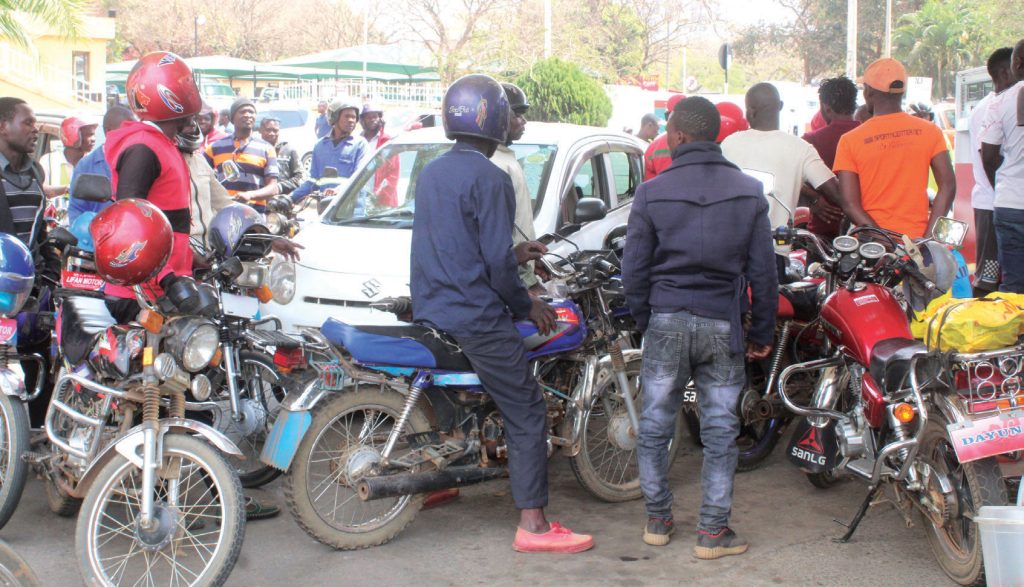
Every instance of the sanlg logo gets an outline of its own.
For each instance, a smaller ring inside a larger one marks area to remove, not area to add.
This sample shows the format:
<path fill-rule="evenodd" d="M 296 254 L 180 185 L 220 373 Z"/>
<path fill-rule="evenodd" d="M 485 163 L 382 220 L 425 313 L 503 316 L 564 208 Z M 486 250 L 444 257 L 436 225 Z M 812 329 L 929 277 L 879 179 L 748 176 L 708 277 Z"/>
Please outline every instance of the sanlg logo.
<path fill-rule="evenodd" d="M 140 252 L 144 249 L 148 242 L 149 241 L 136 241 L 120 253 L 110 262 L 110 266 L 117 268 L 123 267 L 137 260 Z"/>

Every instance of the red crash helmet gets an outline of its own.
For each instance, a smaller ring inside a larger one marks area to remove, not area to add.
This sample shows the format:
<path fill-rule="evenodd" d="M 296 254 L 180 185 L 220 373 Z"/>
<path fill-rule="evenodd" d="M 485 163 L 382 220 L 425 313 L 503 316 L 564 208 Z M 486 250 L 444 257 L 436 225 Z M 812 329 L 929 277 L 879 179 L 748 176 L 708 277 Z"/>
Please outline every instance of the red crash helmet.
<path fill-rule="evenodd" d="M 720 143 L 733 133 L 743 131 L 749 129 L 749 125 L 742 110 L 736 104 L 729 102 L 721 102 L 715 105 L 721 117 L 720 132 L 715 142 Z"/>
<path fill-rule="evenodd" d="M 103 279 L 114 284 L 128 286 L 140 284 L 154 277 L 167 261 L 171 253 L 173 238 L 171 224 L 157 207 L 145 200 L 135 199 L 125 199 L 115 203 L 96 215 L 90 226 L 90 233 L 94 242 L 94 252 L 97 271 Z"/>
<path fill-rule="evenodd" d="M 81 130 L 85 128 L 99 126 L 94 122 L 87 122 L 77 117 L 67 117 L 62 121 L 60 131 L 60 137 L 64 146 L 70 148 L 81 147 Z"/>
<path fill-rule="evenodd" d="M 140 58 L 128 75 L 125 87 L 129 106 L 140 120 L 156 122 L 172 120 L 197 114 L 202 106 L 202 100 L 191 69 L 181 57 L 169 52 L 152 52 Z"/>

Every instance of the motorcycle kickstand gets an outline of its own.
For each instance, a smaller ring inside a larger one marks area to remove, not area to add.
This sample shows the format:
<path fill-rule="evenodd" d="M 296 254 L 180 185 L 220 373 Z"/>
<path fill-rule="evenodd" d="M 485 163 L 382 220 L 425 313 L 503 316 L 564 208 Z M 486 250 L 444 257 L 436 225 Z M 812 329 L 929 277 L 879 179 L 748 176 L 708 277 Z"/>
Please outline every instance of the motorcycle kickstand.
<path fill-rule="evenodd" d="M 848 528 L 847 532 L 841 537 L 831 539 L 835 543 L 848 543 L 859 526 L 876 496 L 882 487 L 880 483 L 871 487 L 869 491 L 852 520 L 847 524 L 837 519 L 833 521 Z"/>

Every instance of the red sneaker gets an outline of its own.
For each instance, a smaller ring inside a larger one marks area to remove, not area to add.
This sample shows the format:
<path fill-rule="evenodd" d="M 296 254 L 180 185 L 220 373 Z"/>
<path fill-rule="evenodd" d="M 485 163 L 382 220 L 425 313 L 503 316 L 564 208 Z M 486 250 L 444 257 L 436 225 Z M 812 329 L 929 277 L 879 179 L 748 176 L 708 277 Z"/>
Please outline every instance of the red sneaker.
<path fill-rule="evenodd" d="M 518 527 L 513 545 L 515 551 L 527 553 L 554 553 L 569 554 L 585 551 L 593 547 L 594 543 L 592 536 L 583 534 L 577 534 L 555 522 L 551 522 L 549 531 L 538 535 Z"/>

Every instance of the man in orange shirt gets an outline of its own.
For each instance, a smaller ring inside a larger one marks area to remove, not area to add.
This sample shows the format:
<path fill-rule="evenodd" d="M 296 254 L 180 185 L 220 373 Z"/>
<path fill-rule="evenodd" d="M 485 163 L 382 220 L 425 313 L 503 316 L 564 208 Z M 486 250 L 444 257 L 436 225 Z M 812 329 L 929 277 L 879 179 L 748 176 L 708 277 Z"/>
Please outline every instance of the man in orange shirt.
<path fill-rule="evenodd" d="M 901 104 L 907 81 L 906 70 L 898 60 L 883 57 L 868 66 L 862 79 L 865 100 L 874 116 L 857 128 L 846 133 L 840 139 L 833 168 L 839 179 L 844 211 L 853 224 L 876 226 L 915 238 L 929 234 L 936 219 L 948 213 L 955 196 L 955 178 L 952 165 L 942 132 L 936 125 L 903 112 Z M 927 192 L 930 168 L 939 184 L 936 197 L 930 213 Z"/>

